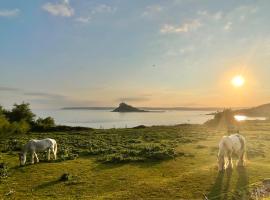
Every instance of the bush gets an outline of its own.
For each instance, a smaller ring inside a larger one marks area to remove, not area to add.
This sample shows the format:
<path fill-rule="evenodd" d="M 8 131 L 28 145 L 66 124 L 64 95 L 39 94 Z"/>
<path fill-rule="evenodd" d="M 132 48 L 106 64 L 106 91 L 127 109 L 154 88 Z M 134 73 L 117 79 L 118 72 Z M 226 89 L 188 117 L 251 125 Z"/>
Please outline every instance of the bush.
<path fill-rule="evenodd" d="M 6 164 L 4 163 L 0 163 L 0 179 L 7 178 L 8 174 L 8 168 Z"/>
<path fill-rule="evenodd" d="M 20 104 L 14 104 L 13 110 L 9 111 L 4 110 L 4 114 L 10 122 L 19 122 L 24 121 L 30 124 L 32 124 L 34 121 L 35 114 L 33 114 L 30 108 L 30 104 L 28 103 L 24 103 Z"/>
<path fill-rule="evenodd" d="M 24 134 L 28 132 L 29 132 L 30 128 L 30 124 L 23 120 L 22 121 L 16 122 L 14 122 L 11 124 L 9 129 L 11 133 L 18 134 Z"/>
<path fill-rule="evenodd" d="M 49 117 L 45 118 L 38 118 L 34 124 L 32 128 L 35 131 L 44 131 L 49 130 L 54 127 L 55 127 L 55 122 L 53 118 L 52 117 Z"/>
<path fill-rule="evenodd" d="M 5 134 L 9 131 L 10 125 L 9 121 L 5 118 L 5 116 L 0 114 L 0 135 L 3 134 Z"/>
<path fill-rule="evenodd" d="M 64 146 L 60 146 L 58 153 L 58 157 L 59 161 L 72 160 L 76 159 L 80 156 L 76 153 L 73 153 L 75 152 L 71 149 L 73 148 L 69 148 L 63 145 Z"/>

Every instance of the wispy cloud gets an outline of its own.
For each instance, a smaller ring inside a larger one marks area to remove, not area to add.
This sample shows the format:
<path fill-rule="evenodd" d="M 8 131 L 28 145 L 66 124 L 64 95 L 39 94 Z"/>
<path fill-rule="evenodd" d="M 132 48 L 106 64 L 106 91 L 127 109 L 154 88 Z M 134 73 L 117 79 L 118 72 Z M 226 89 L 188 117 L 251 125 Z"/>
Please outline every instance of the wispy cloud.
<path fill-rule="evenodd" d="M 191 45 L 189 46 L 175 49 L 171 49 L 166 52 L 165 55 L 166 56 L 183 56 L 183 55 L 185 56 L 193 52 L 194 50 L 195 52 L 195 47 Z"/>
<path fill-rule="evenodd" d="M 17 88 L 10 87 L 6 87 L 0 86 L 0 91 L 11 91 L 12 92 L 17 91 L 21 91 L 21 89 Z"/>
<path fill-rule="evenodd" d="M 67 97 L 62 95 L 50 93 L 36 92 L 26 92 L 23 94 L 27 96 L 38 97 L 48 98 L 52 99 L 50 98 L 55 99 L 63 99 Z"/>
<path fill-rule="evenodd" d="M 149 98 L 145 97 L 123 97 L 125 98 L 120 98 L 116 99 L 116 102 L 141 102 L 151 100 Z"/>
<path fill-rule="evenodd" d="M 208 12 L 210 11 L 204 10 L 199 10 L 197 13 L 199 16 L 206 17 L 210 19 L 218 21 L 219 20 L 223 18 L 223 13 L 224 12 L 220 11 L 213 13 Z"/>
<path fill-rule="evenodd" d="M 224 27 L 223 27 L 225 31 L 230 31 L 232 28 L 232 22 L 227 22 Z"/>
<path fill-rule="evenodd" d="M 60 3 L 47 3 L 41 8 L 46 11 L 52 15 L 56 16 L 69 17 L 73 16 L 74 14 L 74 10 L 70 5 L 69 0 L 64 0 Z"/>
<path fill-rule="evenodd" d="M 115 7 L 110 6 L 105 4 L 102 4 L 98 5 L 91 9 L 90 10 L 88 14 L 84 16 L 82 16 L 78 17 L 74 20 L 81 23 L 87 23 L 91 22 L 93 18 L 95 18 L 96 15 L 103 14 L 112 14 L 116 12 L 117 8 Z"/>
<path fill-rule="evenodd" d="M 185 23 L 179 26 L 170 24 L 167 24 L 163 25 L 163 26 L 160 30 L 161 33 L 163 34 L 180 33 L 185 33 L 196 30 L 197 29 L 202 26 L 201 22 L 199 20 L 195 19 L 196 20 L 192 20 Z"/>
<path fill-rule="evenodd" d="M 116 11 L 116 7 L 112 7 L 108 5 L 104 4 L 101 4 L 92 9 L 91 13 L 93 14 L 104 13 L 114 13 Z"/>
<path fill-rule="evenodd" d="M 92 19 L 93 18 L 89 16 L 87 17 L 79 17 L 74 20 L 81 23 L 89 23 Z"/>
<path fill-rule="evenodd" d="M 141 16 L 147 18 L 153 18 L 156 14 L 161 13 L 164 9 L 162 6 L 158 5 L 150 5 L 152 6 L 147 6 L 143 12 Z"/>
<path fill-rule="evenodd" d="M 0 17 L 14 17 L 18 15 L 19 15 L 20 11 L 20 10 L 16 8 L 17 9 L 7 10 L 8 9 L 4 10 L 0 10 Z"/>

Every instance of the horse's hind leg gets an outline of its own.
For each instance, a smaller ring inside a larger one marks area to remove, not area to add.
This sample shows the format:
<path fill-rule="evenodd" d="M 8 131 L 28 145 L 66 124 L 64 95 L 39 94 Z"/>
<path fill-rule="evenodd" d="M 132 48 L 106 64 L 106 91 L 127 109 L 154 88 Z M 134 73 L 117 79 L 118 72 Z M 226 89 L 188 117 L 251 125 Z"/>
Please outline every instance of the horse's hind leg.
<path fill-rule="evenodd" d="M 57 144 L 55 144 L 53 148 L 54 159 L 56 160 L 57 158 Z"/>
<path fill-rule="evenodd" d="M 55 161 L 57 158 L 57 150 L 54 149 L 53 151 L 54 159 Z"/>
<path fill-rule="evenodd" d="M 39 159 L 36 153 L 34 151 L 34 155 L 36 159 L 37 164 L 39 161 Z"/>
<path fill-rule="evenodd" d="M 50 159 L 50 149 L 48 149 L 48 154 L 47 157 L 49 161 Z"/>
<path fill-rule="evenodd" d="M 237 166 L 242 167 L 243 167 L 245 163 L 244 162 L 244 157 L 245 153 L 243 150 L 241 153 L 240 151 L 239 158 L 237 165 Z"/>
<path fill-rule="evenodd" d="M 233 168 L 232 155 L 232 151 L 229 151 L 228 154 L 228 168 L 231 169 Z"/>

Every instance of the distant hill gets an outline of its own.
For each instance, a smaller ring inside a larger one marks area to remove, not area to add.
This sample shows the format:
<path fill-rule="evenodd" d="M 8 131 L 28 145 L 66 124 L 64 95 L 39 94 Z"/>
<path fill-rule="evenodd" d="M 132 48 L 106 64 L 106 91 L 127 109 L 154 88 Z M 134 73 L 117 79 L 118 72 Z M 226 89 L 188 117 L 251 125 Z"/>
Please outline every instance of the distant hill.
<path fill-rule="evenodd" d="M 149 111 L 142 110 L 134 107 L 125 103 L 120 103 L 118 107 L 113 110 L 112 112 L 147 112 Z"/>
<path fill-rule="evenodd" d="M 234 112 L 235 114 L 251 116 L 262 117 L 270 117 L 270 103 L 266 104 L 264 104 L 259 106 L 246 109 L 243 109 L 237 110 Z"/>

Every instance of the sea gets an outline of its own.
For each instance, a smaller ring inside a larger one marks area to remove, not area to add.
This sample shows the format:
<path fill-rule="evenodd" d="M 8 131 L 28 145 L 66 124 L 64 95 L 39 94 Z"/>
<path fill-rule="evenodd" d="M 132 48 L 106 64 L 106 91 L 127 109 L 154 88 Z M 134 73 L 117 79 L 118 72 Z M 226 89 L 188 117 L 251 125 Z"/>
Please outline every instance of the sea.
<path fill-rule="evenodd" d="M 191 124 L 202 124 L 208 120 L 213 118 L 213 115 L 207 115 L 213 112 L 213 110 L 207 110 L 199 111 L 193 110 L 189 111 L 177 110 L 167 110 L 148 112 L 133 112 L 125 113 L 111 112 L 111 109 L 98 110 L 76 109 L 68 110 L 70 109 L 50 109 L 44 110 L 39 109 L 33 111 L 37 116 L 42 118 L 50 116 L 54 118 L 56 124 L 62 125 L 75 126 L 79 126 L 95 128 L 101 129 L 118 128 L 130 128 L 141 125 L 149 126 L 160 125 L 174 125 L 186 123 Z"/>

